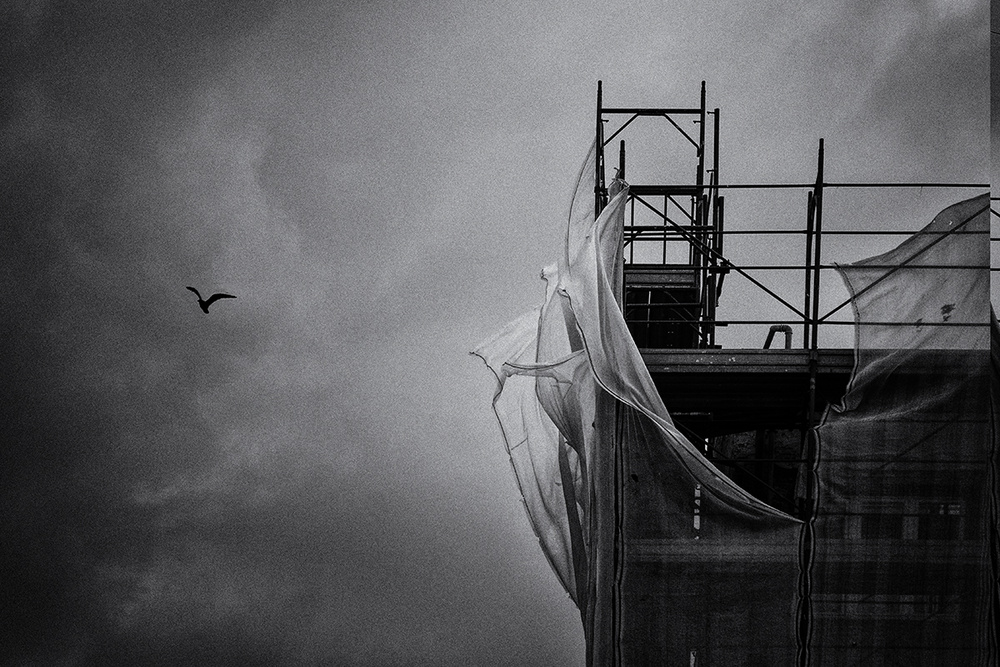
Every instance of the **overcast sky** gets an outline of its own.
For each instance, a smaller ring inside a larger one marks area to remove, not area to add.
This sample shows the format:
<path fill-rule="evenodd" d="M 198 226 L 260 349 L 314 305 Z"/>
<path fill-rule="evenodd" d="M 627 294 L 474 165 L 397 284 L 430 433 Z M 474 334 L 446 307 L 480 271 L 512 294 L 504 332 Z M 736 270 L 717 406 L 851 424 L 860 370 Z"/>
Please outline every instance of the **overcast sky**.
<path fill-rule="evenodd" d="M 582 665 L 580 617 L 545 561 L 528 524 L 490 405 L 494 379 L 469 349 L 542 299 L 539 269 L 557 257 L 572 181 L 592 137 L 597 79 L 603 79 L 607 105 L 695 106 L 704 79 L 710 108 L 721 107 L 725 183 L 813 181 L 818 138 L 825 137 L 828 180 L 987 182 L 989 175 L 989 6 L 967 0 L 819 2 L 388 2 L 54 2 L 18 0 L 2 7 L 0 287 L 2 302 L 0 509 L 2 664 L 97 664 Z M 857 191 L 831 195 L 826 225 L 918 229 L 943 207 L 977 191 L 923 191 L 889 195 Z M 735 200 L 726 221 L 745 228 L 803 222 L 805 194 L 792 201 Z M 186 286 L 238 295 L 203 314 Z M 827 259 L 857 260 L 872 247 L 832 247 Z M 770 259 L 766 245 L 742 250 L 759 263 Z"/>

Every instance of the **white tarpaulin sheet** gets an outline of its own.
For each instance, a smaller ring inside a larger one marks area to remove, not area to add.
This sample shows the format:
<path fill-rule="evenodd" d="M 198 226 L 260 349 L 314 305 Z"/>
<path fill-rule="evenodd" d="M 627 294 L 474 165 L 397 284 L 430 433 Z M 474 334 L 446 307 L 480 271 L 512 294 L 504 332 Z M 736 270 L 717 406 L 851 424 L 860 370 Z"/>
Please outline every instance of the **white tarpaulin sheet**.
<path fill-rule="evenodd" d="M 725 477 L 674 427 L 626 325 L 616 298 L 622 270 L 622 224 L 628 187 L 623 188 L 594 219 L 593 149 L 580 172 L 570 209 L 564 252 L 558 263 L 542 271 L 547 287 L 542 308 L 515 321 L 476 349 L 500 382 L 494 402 L 526 508 L 544 551 L 567 591 L 581 609 L 593 662 L 600 663 L 614 636 L 621 636 L 626 620 L 607 611 L 612 602 L 601 597 L 625 576 L 622 562 L 614 573 L 615 548 L 623 559 L 626 545 L 612 534 L 626 512 L 625 502 L 613 503 L 616 493 L 611 473 L 616 438 L 621 441 L 622 426 L 631 424 L 632 445 L 655 458 L 658 477 L 669 467 L 689 506 L 696 487 L 706 510 L 759 526 L 794 528 L 800 522 L 756 499 Z M 675 508 L 662 521 L 691 525 L 693 510 L 686 507 L 678 518 Z M 595 503 L 606 503 L 605 511 L 595 511 Z M 794 553 L 794 532 L 787 541 Z"/>

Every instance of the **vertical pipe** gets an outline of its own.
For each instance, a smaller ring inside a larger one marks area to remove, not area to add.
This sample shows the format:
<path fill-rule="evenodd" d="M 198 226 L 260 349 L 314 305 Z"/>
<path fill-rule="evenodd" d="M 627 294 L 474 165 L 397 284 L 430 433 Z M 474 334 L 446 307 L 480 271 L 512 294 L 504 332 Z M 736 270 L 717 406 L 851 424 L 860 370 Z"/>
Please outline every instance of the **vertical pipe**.
<path fill-rule="evenodd" d="M 720 257 L 724 259 L 725 245 L 724 213 L 724 196 L 719 196 L 717 200 L 718 218 L 719 241 L 718 246 L 718 253 Z"/>
<path fill-rule="evenodd" d="M 595 545 L 591 557 L 594 586 L 593 608 L 588 609 L 591 637 L 587 664 L 618 664 L 618 645 L 624 542 L 622 532 L 623 511 L 621 506 L 622 478 L 619 467 L 622 456 L 620 451 L 623 422 L 619 403 L 603 392 L 598 393 L 595 424 L 601 442 L 610 443 L 595 465 Z M 595 134 L 595 220 L 604 206 L 604 167 L 602 81 L 598 81 L 597 108 Z M 607 560 L 611 560 L 612 568 L 606 568 Z"/>
<path fill-rule="evenodd" d="M 620 142 L 618 173 L 618 177 L 622 182 L 616 185 L 616 191 L 625 181 L 625 142 L 623 138 Z M 621 275 L 621 298 L 619 304 L 624 313 L 626 301 L 626 289 L 624 265 L 624 250 L 622 247 L 619 254 L 623 267 Z M 632 216 L 634 217 L 634 199 L 633 201 Z M 634 225 L 634 218 L 632 224 Z"/>
<path fill-rule="evenodd" d="M 724 245 L 725 237 L 724 206 L 725 196 L 720 196 L 717 201 L 719 238 L 718 254 L 722 261 L 722 270 L 720 271 L 716 291 L 715 304 L 718 305 L 718 298 L 721 294 L 725 276 L 728 271 L 725 258 L 725 247 Z"/>
<path fill-rule="evenodd" d="M 810 574 L 814 556 L 814 521 L 817 513 L 816 498 L 818 452 L 819 444 L 816 429 L 816 387 L 818 364 L 818 327 L 819 279 L 821 256 L 822 200 L 824 177 L 824 141 L 820 139 L 819 146 L 817 175 L 813 198 L 815 243 L 812 261 L 812 327 L 809 351 L 809 377 L 807 419 L 805 438 L 805 457 L 807 464 L 805 486 L 805 499 L 802 518 L 805 522 L 800 542 L 800 557 L 799 664 L 804 667 L 810 664 L 811 606 L 811 585 Z"/>
<path fill-rule="evenodd" d="M 719 176 L 719 150 L 720 140 L 719 136 L 720 128 L 720 111 L 717 107 L 714 111 L 713 151 L 713 167 L 716 185 L 721 183 Z"/>
<path fill-rule="evenodd" d="M 713 155 L 712 159 L 714 182 L 716 186 L 712 195 L 713 219 L 713 229 L 715 233 L 713 248 L 718 253 L 712 255 L 713 261 L 713 266 L 718 266 L 717 257 L 722 255 L 721 210 L 722 203 L 717 186 L 721 184 L 720 175 L 719 155 L 720 139 L 720 109 L 715 107 L 714 112 L 713 143 Z M 713 278 L 711 291 L 712 309 L 711 317 L 712 321 L 710 346 L 715 348 L 715 324 L 718 300 L 718 274 Z"/>
<path fill-rule="evenodd" d="M 597 97 L 596 119 L 595 136 L 595 149 L 596 153 L 595 160 L 595 220 L 603 208 L 601 187 L 603 179 L 603 127 L 602 118 L 603 114 L 602 107 L 602 81 L 598 80 Z"/>
<path fill-rule="evenodd" d="M 625 415 L 626 407 L 618 401 L 614 401 L 614 420 L 615 425 L 613 446 L 614 454 L 614 498 L 615 520 L 613 539 L 614 554 L 613 559 L 613 582 L 612 615 L 610 633 L 610 640 L 613 645 L 613 651 L 609 663 L 610 667 L 618 667 L 623 664 L 621 638 L 621 621 L 623 614 L 622 586 L 624 578 L 625 564 L 625 543 L 626 539 L 624 514 L 625 498 L 624 492 L 625 466 Z M 608 394 L 602 392 L 605 401 L 612 400 Z"/>
<path fill-rule="evenodd" d="M 824 141 L 821 137 L 819 142 L 817 179 L 815 189 L 815 225 L 814 230 L 815 236 L 813 265 L 812 314 L 812 330 L 811 349 L 815 350 L 818 346 L 818 320 L 820 293 L 819 294 L 820 279 L 821 245 L 823 188 L 824 182 Z"/>
<path fill-rule="evenodd" d="M 807 213 L 805 261 L 805 274 L 803 320 L 803 349 L 809 349 L 811 342 L 811 284 L 813 279 L 812 272 L 812 262 L 815 206 L 814 194 L 811 190 L 807 195 Z"/>
<path fill-rule="evenodd" d="M 715 338 L 718 304 L 727 270 L 724 252 L 725 227 L 724 218 L 724 203 L 725 199 L 723 196 L 719 196 L 716 201 L 717 217 L 717 228 L 719 232 L 718 243 L 717 257 L 722 260 L 720 269 L 717 273 L 713 288 L 713 314 L 712 318 L 713 324 L 712 340 L 713 348 L 715 345 Z"/>
<path fill-rule="evenodd" d="M 617 527 L 619 512 L 617 501 L 616 439 L 618 426 L 617 408 L 603 395 L 598 397 L 597 410 L 601 419 L 595 421 L 595 426 L 603 430 L 603 441 L 611 443 L 609 462 L 606 455 L 596 467 L 597 530 L 598 546 L 593 550 L 590 561 L 595 578 L 595 594 L 592 607 L 587 609 L 591 635 L 588 648 L 592 651 L 587 657 L 587 665 L 608 662 L 609 644 L 614 641 L 617 631 L 614 621 L 617 600 L 614 567 L 610 573 L 599 571 L 600 555 L 605 556 L 610 552 L 612 559 L 617 559 Z M 602 125 L 602 81 L 598 80 L 595 132 L 595 177 L 594 194 L 595 198 L 594 219 L 599 216 L 602 208 L 601 191 L 603 146 Z M 606 613 L 598 613 L 598 609 L 611 610 L 610 619 Z"/>
<path fill-rule="evenodd" d="M 633 236 L 629 245 L 629 264 L 634 263 L 634 251 L 637 240 L 637 235 L 633 230 Z M 630 224 L 635 227 L 635 199 L 630 197 Z"/>
<path fill-rule="evenodd" d="M 663 223 L 664 231 L 662 241 L 662 263 L 666 264 L 667 235 L 665 231 L 667 227 L 667 219 L 669 216 L 669 197 L 664 194 L 663 201 Z M 690 260 L 690 253 L 689 255 L 689 262 Z"/>
<path fill-rule="evenodd" d="M 717 305 L 718 259 L 720 251 L 719 216 L 719 205 L 718 190 L 714 189 L 711 200 L 711 222 L 712 232 L 710 248 L 708 255 L 709 271 L 708 270 L 706 292 L 708 309 L 707 316 L 709 323 L 706 327 L 708 348 L 715 348 L 715 325 Z"/>
<path fill-rule="evenodd" d="M 698 171 L 696 177 L 696 182 L 699 188 L 698 195 L 700 196 L 702 187 L 704 182 L 704 159 L 705 135 L 706 113 L 706 88 L 705 81 L 702 81 L 701 86 L 700 120 L 699 124 Z"/>
<path fill-rule="evenodd" d="M 704 195 L 699 195 L 696 200 L 695 206 L 693 226 L 691 236 L 696 242 L 691 245 L 691 264 L 693 269 L 695 269 L 700 278 L 703 261 L 703 254 L 700 250 L 704 232 L 703 229 L 705 223 L 704 208 Z"/>
<path fill-rule="evenodd" d="M 705 252 L 702 248 L 710 248 L 708 227 L 709 221 L 709 193 L 700 197 L 698 221 L 699 230 L 696 236 L 699 242 L 698 251 L 699 300 L 701 303 L 699 317 L 701 321 L 698 333 L 699 347 L 707 347 L 710 325 L 706 324 L 705 320 L 710 318 L 710 306 L 711 300 L 709 288 L 710 252 Z"/>
<path fill-rule="evenodd" d="M 705 138 L 707 117 L 706 116 L 706 81 L 701 81 L 700 100 L 699 131 L 698 154 L 698 168 L 696 179 L 698 189 L 695 202 L 694 219 L 700 229 L 694 233 L 694 238 L 704 243 L 704 227 L 707 221 L 706 203 L 703 191 L 705 167 Z M 692 246 L 691 262 L 696 271 L 699 280 L 698 291 L 700 295 L 705 294 L 705 273 L 702 268 L 705 263 L 703 254 Z M 701 324 L 697 329 L 698 347 L 702 346 L 704 331 Z M 705 310 L 703 307 L 698 320 L 704 320 Z M 699 298 L 704 303 L 703 299 Z"/>

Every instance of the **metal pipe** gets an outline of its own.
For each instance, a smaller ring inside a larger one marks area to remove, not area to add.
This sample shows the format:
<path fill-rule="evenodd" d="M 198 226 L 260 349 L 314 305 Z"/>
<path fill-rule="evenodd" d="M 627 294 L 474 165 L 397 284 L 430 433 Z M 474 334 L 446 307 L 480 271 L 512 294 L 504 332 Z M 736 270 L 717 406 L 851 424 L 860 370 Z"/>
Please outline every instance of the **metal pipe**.
<path fill-rule="evenodd" d="M 988 232 L 984 230 L 963 230 L 941 230 L 937 231 L 911 230 L 859 230 L 855 231 L 835 230 L 824 230 L 824 236 L 910 236 L 920 233 L 928 236 L 961 235 L 984 235 Z M 719 229 L 715 233 L 719 235 L 803 235 L 808 233 L 804 230 L 783 230 L 779 229 L 763 230 L 725 230 Z M 664 226 L 656 225 L 633 225 L 625 225 L 626 229 L 645 231 L 665 230 Z M 993 241 L 1000 240 L 1000 237 L 991 237 Z M 700 229 L 696 226 L 687 226 L 691 229 Z M 835 265 L 822 265 L 827 268 Z"/>
<path fill-rule="evenodd" d="M 820 293 L 820 275 L 822 228 L 822 216 L 824 165 L 824 141 L 821 137 L 819 142 L 817 176 L 814 199 L 815 207 L 815 225 L 814 229 L 815 237 L 813 266 L 812 307 L 812 335 L 810 346 L 813 350 L 818 349 L 818 328 Z"/>
<path fill-rule="evenodd" d="M 718 218 L 718 227 L 719 239 L 717 256 L 723 260 L 719 279 L 716 290 L 716 303 L 721 293 L 725 276 L 729 273 L 729 264 L 724 255 L 724 219 L 724 205 L 725 199 L 722 195 L 717 198 Z"/>
<path fill-rule="evenodd" d="M 804 303 L 803 311 L 806 315 L 803 319 L 803 348 L 808 349 L 810 338 L 810 328 L 811 324 L 808 315 L 811 311 L 811 279 L 812 249 L 814 229 L 814 223 L 815 205 L 813 193 L 809 192 L 807 195 L 807 222 L 805 234 L 806 234 Z"/>
<path fill-rule="evenodd" d="M 823 185 L 828 188 L 908 188 L 912 187 L 923 188 L 988 189 L 991 185 L 979 183 L 907 182 L 891 183 L 844 183 L 828 182 Z M 816 183 L 746 183 L 744 184 L 721 184 L 716 187 L 724 189 L 810 189 L 815 188 Z M 676 189 L 681 191 L 697 189 L 698 185 L 682 184 L 666 184 L 657 186 L 641 185 L 632 186 L 641 188 Z"/>
<path fill-rule="evenodd" d="M 918 270 L 928 269 L 985 270 L 991 267 L 985 264 L 927 264 L 907 268 Z M 799 271 L 802 267 L 798 265 L 762 265 L 736 264 L 730 263 L 730 267 L 746 270 L 773 271 Z M 900 265 L 876 264 L 865 265 L 866 269 L 883 269 L 890 270 L 896 268 Z M 647 241 L 652 239 L 647 235 L 632 235 L 625 242 L 631 242 L 637 240 Z M 823 264 L 817 267 L 821 270 L 829 270 L 839 268 L 838 265 L 827 265 Z M 821 324 L 827 316 L 823 316 L 818 320 Z M 713 271 L 720 271 L 716 267 L 709 267 Z M 664 266 L 690 266 L 672 264 Z"/>
<path fill-rule="evenodd" d="M 764 344 L 764 349 L 770 349 L 771 344 L 776 333 L 781 332 L 785 334 L 785 340 L 784 349 L 791 349 L 792 341 L 792 330 L 790 326 L 786 324 L 776 324 L 771 326 Z"/>
<path fill-rule="evenodd" d="M 605 114 L 633 114 L 641 116 L 659 116 L 664 114 L 679 115 L 697 115 L 701 113 L 701 110 L 697 108 L 620 108 L 610 107 L 603 110 Z"/>
<path fill-rule="evenodd" d="M 595 138 L 595 149 L 596 153 L 595 162 L 595 220 L 603 208 L 602 201 L 601 183 L 603 179 L 603 140 L 602 87 L 602 81 L 599 79 L 597 91 L 596 119 Z"/>
<path fill-rule="evenodd" d="M 814 530 L 817 476 L 818 444 L 816 429 L 817 375 L 818 367 L 817 326 L 819 295 L 819 274 L 822 210 L 823 162 L 823 139 L 820 138 L 817 177 L 813 196 L 815 248 L 811 262 L 813 266 L 812 301 L 812 336 L 808 348 L 809 352 L 808 371 L 809 376 L 806 412 L 806 422 L 803 429 L 804 458 L 810 462 L 805 466 L 805 495 L 800 517 L 805 523 L 800 539 L 800 574 L 799 581 L 800 601 L 798 610 L 799 618 L 799 646 L 798 662 L 801 667 L 806 667 L 810 664 L 809 643 L 812 621 L 811 593 L 812 588 L 810 575 L 813 563 Z"/>
<path fill-rule="evenodd" d="M 699 130 L 698 157 L 698 169 L 696 177 L 696 181 L 699 189 L 699 195 L 701 195 L 701 189 L 704 183 L 704 158 L 705 136 L 706 112 L 706 81 L 701 81 L 701 96 L 700 115 Z"/>
<path fill-rule="evenodd" d="M 716 188 L 720 182 L 719 171 L 719 157 L 720 135 L 720 111 L 718 107 L 714 111 L 713 151 L 713 169 L 715 177 Z"/>
<path fill-rule="evenodd" d="M 623 131 L 639 116 L 633 115 L 630 119 L 620 126 L 611 136 L 606 139 L 602 140 L 602 145 L 605 145 L 611 141 L 619 134 Z M 607 114 L 607 109 L 602 112 Z"/>
<path fill-rule="evenodd" d="M 905 327 L 978 327 L 987 328 L 991 325 L 987 322 L 908 322 L 874 321 L 865 323 L 872 326 Z M 789 320 L 779 321 L 772 319 L 765 320 L 717 320 L 706 322 L 718 327 L 726 327 L 732 325 L 771 325 L 777 322 L 788 325 L 799 324 L 799 320 Z M 671 303 L 660 304 L 634 303 L 625 306 L 633 310 L 640 309 L 654 309 L 661 307 L 693 306 L 698 304 L 690 303 Z M 635 320 L 638 321 L 662 324 L 691 324 L 691 319 L 651 319 Z M 853 321 L 836 320 L 823 323 L 832 326 L 855 326 Z M 632 320 L 634 318 L 628 317 L 626 319 Z"/>

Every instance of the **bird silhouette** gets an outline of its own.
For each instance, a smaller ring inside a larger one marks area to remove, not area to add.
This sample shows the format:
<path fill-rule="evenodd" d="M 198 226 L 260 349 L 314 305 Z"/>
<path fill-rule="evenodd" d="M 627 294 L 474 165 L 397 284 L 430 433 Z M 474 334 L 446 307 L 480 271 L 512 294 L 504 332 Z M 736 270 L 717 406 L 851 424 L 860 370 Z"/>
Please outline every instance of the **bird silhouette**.
<path fill-rule="evenodd" d="M 193 287 L 187 286 L 186 288 L 196 294 L 198 298 L 198 303 L 204 313 L 209 313 L 209 308 L 211 304 L 220 299 L 225 298 L 238 298 L 232 295 L 223 293 L 216 293 L 210 296 L 207 300 L 202 298 L 198 290 Z"/>

